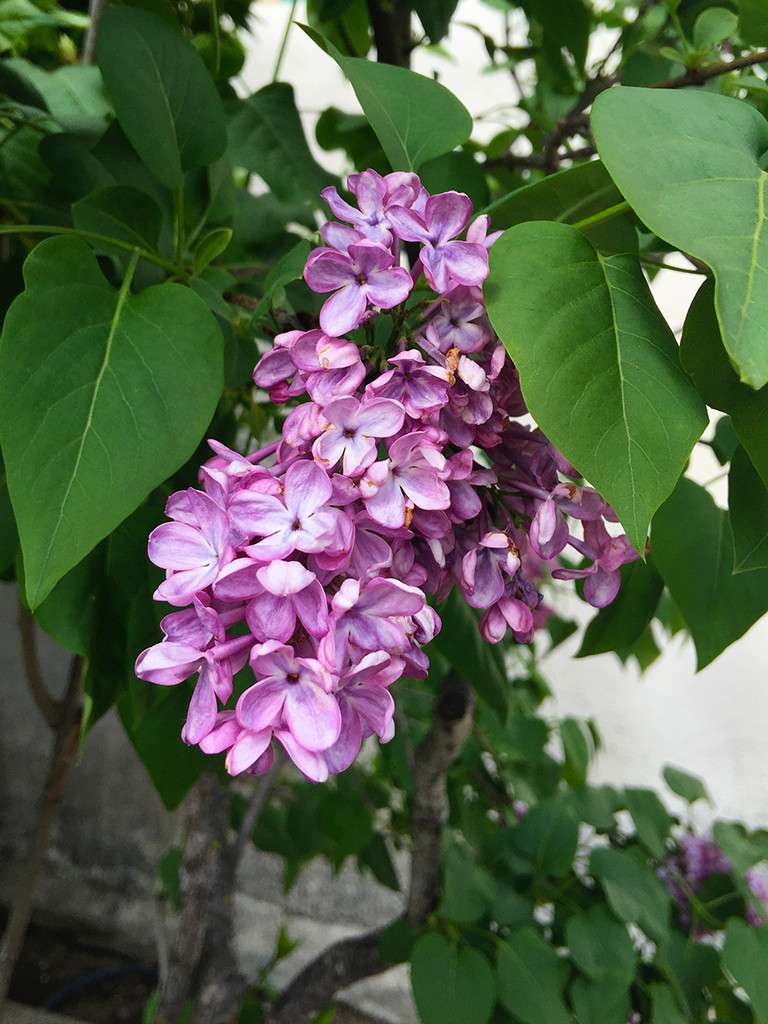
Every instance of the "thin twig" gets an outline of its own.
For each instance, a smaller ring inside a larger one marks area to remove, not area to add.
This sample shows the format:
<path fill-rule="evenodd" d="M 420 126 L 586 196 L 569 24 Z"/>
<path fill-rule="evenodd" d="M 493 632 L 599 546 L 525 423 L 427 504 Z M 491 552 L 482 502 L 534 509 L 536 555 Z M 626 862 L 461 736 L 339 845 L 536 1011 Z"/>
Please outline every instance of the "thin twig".
<path fill-rule="evenodd" d="M 61 707 L 48 691 L 43 675 L 38 653 L 36 627 L 35 621 L 29 609 L 19 600 L 18 622 L 21 642 L 21 649 L 28 689 L 38 709 L 48 725 L 55 729 L 61 712 Z"/>
<path fill-rule="evenodd" d="M 662 89 L 674 89 L 701 85 L 714 78 L 760 63 L 768 62 L 768 50 L 762 50 L 724 62 L 720 62 L 704 67 L 689 68 L 684 73 L 653 84 L 651 88 Z"/>

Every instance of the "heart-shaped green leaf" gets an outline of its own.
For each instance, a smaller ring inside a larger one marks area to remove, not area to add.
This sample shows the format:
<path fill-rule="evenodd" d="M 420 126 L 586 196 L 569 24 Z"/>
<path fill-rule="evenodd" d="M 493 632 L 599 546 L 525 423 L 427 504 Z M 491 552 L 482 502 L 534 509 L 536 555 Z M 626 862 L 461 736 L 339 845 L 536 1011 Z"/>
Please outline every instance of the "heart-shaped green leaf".
<path fill-rule="evenodd" d="M 759 161 L 768 148 L 768 123 L 751 105 L 704 90 L 658 90 L 623 88 L 604 91 L 594 103 L 592 119 L 598 151 L 616 184 L 648 227 L 663 239 L 705 262 L 714 272 L 716 283 L 716 308 L 726 348 L 738 368 L 741 379 L 756 389 L 768 382 L 768 230 L 766 226 L 766 176 Z"/>
<path fill-rule="evenodd" d="M 160 182 L 171 189 L 183 185 L 185 171 L 212 163 L 222 155 L 226 146 L 226 128 L 223 107 L 215 86 L 195 48 L 172 26 L 144 10 L 127 6 L 110 6 L 100 21 L 97 54 L 98 63 L 121 126 L 145 165 Z"/>
<path fill-rule="evenodd" d="M 208 425 L 223 387 L 221 331 L 203 301 L 188 288 L 170 283 L 154 286 L 133 297 L 125 287 L 119 293 L 106 281 L 90 248 L 78 238 L 58 237 L 43 241 L 27 259 L 24 270 L 26 288 L 9 309 L 0 343 L 0 433 L 11 496 L 23 549 L 27 599 L 33 608 L 45 598 L 57 581 L 138 506 L 147 494 L 189 459 Z"/>
<path fill-rule="evenodd" d="M 519 371 L 522 389 L 528 408 L 546 435 L 613 506 L 631 542 L 642 553 L 651 516 L 672 490 L 695 443 L 707 423 L 703 402 L 680 367 L 675 339 L 653 301 L 637 259 L 628 255 L 603 258 L 577 229 L 561 223 L 533 222 L 511 227 L 496 243 L 490 253 L 490 273 L 484 288 L 490 319 Z"/>
<path fill-rule="evenodd" d="M 447 89 L 436 81 L 404 68 L 345 56 L 313 29 L 302 26 L 314 41 L 337 62 L 352 86 L 364 112 L 394 170 L 416 171 L 421 164 L 449 152 L 466 141 L 472 132 L 472 117 L 460 101 Z"/>
<path fill-rule="evenodd" d="M 411 981 L 415 1003 L 423 1024 L 486 1024 L 491 1014 L 495 1000 L 496 987 L 493 969 L 484 955 L 477 950 L 467 947 L 458 948 L 441 934 L 428 933 L 417 941 L 411 954 Z"/>
<path fill-rule="evenodd" d="M 703 668 L 749 629 L 768 609 L 768 570 L 762 569 L 733 575 L 734 552 L 728 513 L 718 508 L 706 490 L 684 477 L 654 517 L 651 536 L 651 547 L 655 563 L 686 623 L 696 645 L 698 669 Z"/>

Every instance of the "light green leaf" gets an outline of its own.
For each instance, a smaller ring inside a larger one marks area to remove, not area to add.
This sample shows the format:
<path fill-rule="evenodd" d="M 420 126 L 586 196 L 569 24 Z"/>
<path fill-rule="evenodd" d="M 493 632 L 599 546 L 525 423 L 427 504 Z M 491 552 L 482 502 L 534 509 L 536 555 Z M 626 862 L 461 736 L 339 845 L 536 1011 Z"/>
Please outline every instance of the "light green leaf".
<path fill-rule="evenodd" d="M 453 841 L 447 841 L 442 858 L 443 874 L 443 887 L 438 912 L 439 916 L 458 922 L 471 923 L 479 920 L 488 910 L 494 899 L 496 892 L 496 884 L 494 879 L 486 870 L 477 866 L 474 854 L 470 849 Z"/>
<path fill-rule="evenodd" d="M 636 963 L 634 947 L 625 924 L 618 921 L 604 905 L 598 904 L 587 911 L 570 917 L 566 925 L 566 940 L 572 960 L 587 977 L 594 981 L 609 981 L 621 988 L 627 988 L 635 975 Z"/>
<path fill-rule="evenodd" d="M 667 764 L 662 768 L 662 775 L 665 782 L 671 791 L 684 799 L 687 803 L 693 803 L 700 799 L 712 802 L 703 780 L 699 777 L 690 774 L 674 766 Z"/>
<path fill-rule="evenodd" d="M 690 631 L 697 650 L 697 668 L 701 669 L 747 631 L 768 609 L 768 570 L 758 570 L 733 576 L 734 552 L 728 513 L 718 508 L 706 490 L 684 477 L 654 518 L 651 540 L 654 561 Z"/>
<path fill-rule="evenodd" d="M 768 491 L 743 447 L 739 446 L 734 453 L 728 477 L 729 489 L 729 513 L 734 545 L 734 572 L 768 568 Z"/>
<path fill-rule="evenodd" d="M 11 70 L 18 72 L 34 86 L 44 99 L 47 107 L 58 122 L 69 130 L 106 128 L 107 119 L 113 112 L 98 68 L 82 64 L 68 65 L 49 71 L 26 59 L 12 59 L 7 62 Z"/>
<path fill-rule="evenodd" d="M 579 231 L 565 224 L 534 222 L 511 227 L 495 244 L 490 255 L 490 273 L 484 289 L 490 319 L 519 370 L 522 389 L 529 410 L 546 435 L 613 506 L 632 544 L 643 553 L 649 521 L 656 509 L 670 493 L 707 421 L 703 402 L 680 367 L 675 339 L 654 303 L 637 260 L 631 256 L 600 257 Z"/>
<path fill-rule="evenodd" d="M 141 9 L 124 6 L 110 6 L 102 17 L 99 28 L 97 59 L 121 126 L 145 165 L 160 182 L 170 188 L 181 187 L 187 170 L 212 163 L 220 157 L 226 147 L 226 131 L 223 107 L 215 86 L 195 48 L 176 30 L 164 21 Z"/>
<path fill-rule="evenodd" d="M 225 251 L 232 238 L 232 228 L 216 228 L 209 232 L 198 242 L 193 255 L 193 274 L 198 275 L 215 259 Z"/>
<path fill-rule="evenodd" d="M 706 90 L 657 90 L 621 88 L 607 90 L 595 100 L 592 118 L 598 150 L 612 177 L 646 225 L 663 239 L 710 265 L 716 280 L 716 309 L 726 348 L 745 382 L 758 389 L 768 382 L 768 241 L 766 195 L 768 177 L 759 164 L 768 147 L 768 124 L 753 106 Z"/>
<path fill-rule="evenodd" d="M 578 823 L 570 807 L 561 799 L 554 797 L 542 801 L 530 808 L 511 834 L 514 847 L 532 862 L 533 870 L 542 874 L 561 878 L 571 871 L 578 844 Z"/>
<path fill-rule="evenodd" d="M 467 140 L 472 132 L 472 117 L 460 101 L 439 83 L 407 69 L 345 56 L 312 29 L 302 26 L 312 39 L 336 61 L 352 85 L 358 99 L 394 170 L 416 171 L 421 164 L 447 153 Z"/>
<path fill-rule="evenodd" d="M 24 269 L 26 288 L 9 309 L 0 345 L 0 430 L 11 498 L 17 518 L 24 558 L 28 602 L 33 608 L 40 604 L 59 579 L 136 508 L 147 495 L 191 456 L 211 418 L 222 389 L 222 337 L 206 305 L 190 290 L 172 282 L 148 288 L 137 296 L 115 290 L 102 275 L 91 249 L 79 239 L 59 236 L 40 243 L 28 258 Z"/>
<path fill-rule="evenodd" d="M 565 1005 L 562 994 L 569 972 L 569 964 L 558 956 L 554 948 L 542 938 L 533 927 L 525 927 L 511 933 L 507 940 L 499 943 L 497 950 L 498 998 L 504 1008 L 525 1024 L 570 1024 L 571 1017 Z"/>
<path fill-rule="evenodd" d="M 728 38 L 737 31 L 739 19 L 733 12 L 722 7 L 715 6 L 703 10 L 698 16 L 694 24 L 692 35 L 694 47 L 700 51 L 708 51 Z"/>
<path fill-rule="evenodd" d="M 579 1024 L 625 1024 L 630 1017 L 629 986 L 617 987 L 613 980 L 593 982 L 581 977 L 576 977 L 570 989 L 570 999 Z"/>
<path fill-rule="evenodd" d="M 317 164 L 310 152 L 296 106 L 292 87 L 284 83 L 271 83 L 242 101 L 229 126 L 230 156 L 233 164 L 258 174 L 269 187 L 277 199 L 285 203 L 309 201 L 316 205 L 320 201 L 319 192 L 334 179 Z"/>
<path fill-rule="evenodd" d="M 634 822 L 639 840 L 648 848 L 655 857 L 662 858 L 666 851 L 666 838 L 674 821 L 655 792 L 649 789 L 626 787 L 625 792 L 626 806 Z"/>
<path fill-rule="evenodd" d="M 757 928 L 751 928 L 742 920 L 732 919 L 727 923 L 723 953 L 723 960 L 726 968 L 744 990 L 748 996 L 755 1015 L 755 1024 L 768 1024 L 768 926 Z"/>
<path fill-rule="evenodd" d="M 493 969 L 484 955 L 479 951 L 470 947 L 458 948 L 443 935 L 433 932 L 422 936 L 414 945 L 410 960 L 413 995 L 422 1024 L 487 1024 L 495 1001 L 496 987 Z"/>

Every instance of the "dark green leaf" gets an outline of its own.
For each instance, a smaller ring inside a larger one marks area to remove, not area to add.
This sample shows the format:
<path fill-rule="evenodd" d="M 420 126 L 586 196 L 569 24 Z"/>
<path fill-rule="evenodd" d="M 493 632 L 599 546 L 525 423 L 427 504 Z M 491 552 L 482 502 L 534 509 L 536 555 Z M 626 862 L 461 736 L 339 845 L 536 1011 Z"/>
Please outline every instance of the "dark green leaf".
<path fill-rule="evenodd" d="M 486 871 L 476 865 L 475 856 L 469 849 L 454 842 L 449 842 L 443 856 L 443 886 L 441 899 L 438 909 L 438 914 L 453 921 L 464 923 L 474 923 L 486 914 L 495 894 L 495 883 L 493 877 Z"/>
<path fill-rule="evenodd" d="M 711 281 L 705 281 L 694 298 L 685 320 L 680 351 L 682 364 L 693 380 L 707 404 L 730 414 L 734 430 L 766 486 L 768 487 L 768 387 L 756 392 L 750 387 L 739 382 L 723 345 L 713 303 L 714 289 Z"/>
<path fill-rule="evenodd" d="M 592 161 L 579 164 L 519 189 L 490 207 L 494 229 L 506 228 L 530 220 L 551 220 L 573 224 L 621 202 L 623 197 L 600 161 Z M 584 230 L 584 234 L 597 249 L 604 252 L 623 253 L 637 251 L 637 235 L 631 215 L 625 214 Z"/>
<path fill-rule="evenodd" d="M 230 155 L 233 164 L 258 174 L 281 202 L 288 203 L 303 201 L 319 204 L 319 192 L 333 181 L 332 176 L 317 164 L 310 152 L 296 106 L 292 86 L 277 82 L 266 86 L 243 101 L 229 125 Z"/>
<path fill-rule="evenodd" d="M 425 33 L 429 39 L 430 43 L 434 45 L 440 42 L 447 33 L 449 26 L 457 5 L 458 0 L 412 0 L 412 6 L 419 18 Z"/>
<path fill-rule="evenodd" d="M 411 954 L 411 982 L 414 999 L 422 1024 L 487 1024 L 495 1001 L 496 987 L 493 969 L 484 954 L 470 947 L 459 948 L 442 935 L 429 932 L 417 941 Z"/>
<path fill-rule="evenodd" d="M 671 791 L 684 799 L 687 803 L 693 803 L 700 799 L 712 802 L 703 780 L 699 777 L 692 775 L 667 763 L 663 768 L 662 773 L 663 779 Z"/>
<path fill-rule="evenodd" d="M 566 1008 L 562 994 L 569 972 L 569 967 L 566 961 L 559 957 L 553 947 L 541 938 L 537 931 L 530 927 L 524 927 L 514 932 L 497 946 L 498 998 L 504 1007 L 524 1024 L 570 1024 L 571 1018 Z"/>
<path fill-rule="evenodd" d="M 682 1010 L 671 988 L 663 984 L 655 983 L 650 986 L 652 1008 L 651 1024 L 687 1024 L 689 1018 Z"/>
<path fill-rule="evenodd" d="M 215 259 L 225 251 L 232 238 L 232 228 L 217 228 L 207 233 L 198 243 L 193 254 L 193 274 L 198 275 Z"/>
<path fill-rule="evenodd" d="M 569 807 L 558 798 L 550 798 L 535 805 L 528 811 L 514 830 L 513 839 L 515 847 L 532 861 L 535 871 L 556 877 L 565 876 L 571 870 L 578 845 L 578 822 Z"/>
<path fill-rule="evenodd" d="M 60 646 L 84 657 L 88 657 L 97 611 L 97 602 L 101 599 L 104 553 L 101 549 L 95 549 L 61 579 L 48 596 L 36 609 L 34 617 L 43 630 L 56 640 Z"/>
<path fill-rule="evenodd" d="M 734 552 L 728 513 L 718 508 L 706 490 L 684 477 L 654 518 L 651 541 L 654 561 L 690 631 L 696 646 L 698 669 L 703 668 L 749 629 L 768 609 L 768 570 L 762 569 L 733 575 Z"/>
<path fill-rule="evenodd" d="M 403 918 L 397 918 L 386 927 L 379 941 L 378 950 L 382 958 L 390 963 L 402 963 L 409 960 L 414 945 L 419 935 L 418 931 Z"/>
<path fill-rule="evenodd" d="M 729 513 L 734 545 L 734 573 L 768 568 L 768 491 L 743 447 L 739 446 L 734 452 L 728 477 Z"/>
<path fill-rule="evenodd" d="M 768 381 L 768 235 L 764 210 L 767 176 L 758 163 L 768 148 L 768 125 L 760 114 L 748 104 L 705 90 L 656 90 L 621 88 L 607 90 L 597 98 L 591 114 L 598 150 L 616 183 L 647 226 L 665 240 L 702 260 L 712 268 L 717 283 L 716 306 L 726 348 L 745 382 L 758 389 Z"/>
<path fill-rule="evenodd" d="M 78 229 L 102 234 L 150 251 L 156 251 L 162 223 L 162 211 L 152 197 L 137 189 L 129 186 L 111 186 L 91 192 L 72 206 L 73 223 Z"/>
<path fill-rule="evenodd" d="M 597 905 L 586 912 L 575 915 L 568 920 L 566 927 L 566 938 L 571 958 L 580 970 L 592 981 L 610 982 L 620 989 L 627 989 L 635 975 L 636 961 L 633 943 L 625 924 L 616 920 L 605 906 Z"/>
<path fill-rule="evenodd" d="M 547 436 L 612 505 L 634 546 L 643 553 L 650 518 L 672 489 L 707 421 L 703 402 L 680 367 L 675 339 L 654 303 L 637 260 L 630 256 L 600 257 L 579 231 L 565 224 L 534 222 L 511 227 L 495 244 L 490 255 L 490 273 L 483 289 L 492 323 L 519 370 L 522 389 L 529 410 Z"/>
<path fill-rule="evenodd" d="M 358 863 L 369 868 L 378 882 L 395 892 L 399 892 L 401 888 L 396 869 L 386 842 L 381 834 L 377 832 L 358 856 Z"/>
<path fill-rule="evenodd" d="M 736 433 L 730 416 L 724 414 L 716 421 L 714 436 L 709 443 L 720 465 L 725 465 L 730 462 L 739 443 L 738 437 Z"/>
<path fill-rule="evenodd" d="M 0 345 L 0 426 L 10 494 L 16 514 L 24 555 L 27 597 L 32 607 L 39 605 L 58 580 L 137 507 L 147 494 L 191 456 L 210 420 L 222 389 L 222 334 L 204 303 L 187 288 L 170 283 L 149 288 L 136 297 L 115 290 L 103 277 L 91 249 L 77 238 L 59 237 L 40 242 L 25 263 L 26 288 L 9 309 Z"/>
<path fill-rule="evenodd" d="M 612 651 L 621 652 L 628 651 L 640 637 L 650 622 L 657 607 L 663 590 L 663 582 L 650 561 L 637 560 L 621 566 L 621 585 L 617 596 L 607 607 L 600 609 L 588 625 L 580 649 L 575 657 L 583 657 Z"/>
<path fill-rule="evenodd" d="M 613 980 L 593 982 L 578 976 L 570 988 L 570 998 L 579 1024 L 625 1024 L 630 1018 L 630 1003 L 628 986 L 617 987 Z"/>
<path fill-rule="evenodd" d="M 472 118 L 464 106 L 441 84 L 407 69 L 344 56 L 317 33 L 305 27 L 311 38 L 336 60 L 350 83 L 394 170 L 415 171 L 424 163 L 451 151 L 468 139 L 472 129 Z"/>
<path fill-rule="evenodd" d="M 463 598 L 458 588 L 454 588 L 438 610 L 444 626 L 428 647 L 439 652 L 453 667 L 488 703 L 497 713 L 503 722 L 507 719 L 509 705 L 508 695 L 510 686 L 502 652 L 497 645 L 490 645 L 482 638 L 478 628 L 476 615 Z"/>
<path fill-rule="evenodd" d="M 195 48 L 177 31 L 164 21 L 141 9 L 120 6 L 108 8 L 99 25 L 97 59 L 122 128 L 145 164 L 160 182 L 170 188 L 183 186 L 185 171 L 212 163 L 222 155 L 226 146 L 226 131 L 223 107 L 216 88 Z"/>
<path fill-rule="evenodd" d="M 467 194 L 472 202 L 474 210 L 478 210 L 487 205 L 489 197 L 488 186 L 484 173 L 480 165 L 471 154 L 464 151 L 454 151 L 429 161 L 421 166 L 419 174 L 422 183 L 430 194 L 453 190 Z"/>
<path fill-rule="evenodd" d="M 289 250 L 275 265 L 267 276 L 264 285 L 264 293 L 253 315 L 254 321 L 264 316 L 274 306 L 280 305 L 285 296 L 285 287 L 294 281 L 302 279 L 305 265 L 310 252 L 310 247 L 308 241 L 302 240 Z"/>

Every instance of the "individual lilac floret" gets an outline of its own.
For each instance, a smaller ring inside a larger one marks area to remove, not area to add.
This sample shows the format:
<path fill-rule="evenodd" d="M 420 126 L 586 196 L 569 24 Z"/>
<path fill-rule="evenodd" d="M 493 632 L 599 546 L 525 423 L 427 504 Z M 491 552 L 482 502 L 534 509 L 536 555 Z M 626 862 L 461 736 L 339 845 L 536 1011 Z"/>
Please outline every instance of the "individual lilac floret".
<path fill-rule="evenodd" d="M 348 478 L 357 475 L 364 471 L 376 458 L 376 444 L 379 439 L 395 435 L 403 425 L 405 412 L 401 403 L 386 398 L 370 399 L 362 403 L 352 396 L 340 398 L 324 407 L 323 413 L 330 425 L 313 444 L 313 454 L 316 460 L 328 469 L 333 469 L 341 459 L 343 472 Z"/>
<path fill-rule="evenodd" d="M 420 260 L 431 289 L 441 293 L 458 284 L 469 286 L 480 285 L 488 273 L 488 255 L 484 245 L 455 239 L 466 227 L 472 214 L 472 203 L 464 193 L 448 192 L 432 196 L 426 202 L 423 219 L 411 210 L 394 206 L 389 212 L 389 221 L 402 240 L 422 243 Z"/>
<path fill-rule="evenodd" d="M 389 309 L 404 301 L 410 293 L 412 286 L 410 274 L 403 268 L 395 265 L 395 258 L 385 247 L 374 242 L 363 241 L 349 246 L 348 255 L 328 249 L 321 250 L 313 259 L 311 255 L 304 273 L 305 281 L 314 292 L 335 292 L 323 305 L 320 315 L 320 326 L 326 334 L 338 337 L 359 326 L 364 318 L 370 304 L 383 309 Z"/>

